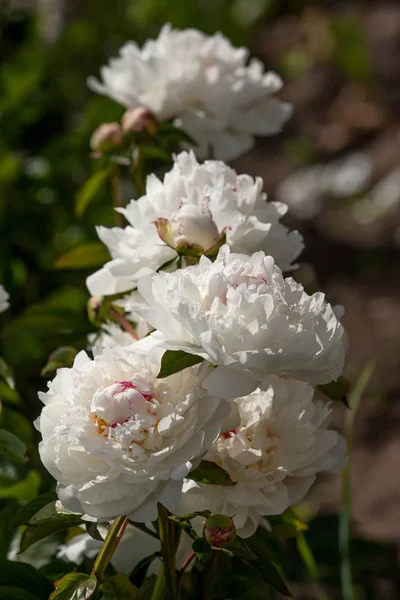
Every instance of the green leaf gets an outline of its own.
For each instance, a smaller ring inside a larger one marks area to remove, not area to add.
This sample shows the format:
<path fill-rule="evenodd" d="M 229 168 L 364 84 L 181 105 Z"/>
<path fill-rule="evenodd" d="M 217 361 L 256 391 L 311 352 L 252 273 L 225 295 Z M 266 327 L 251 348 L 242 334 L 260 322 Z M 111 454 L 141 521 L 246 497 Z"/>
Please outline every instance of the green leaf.
<path fill-rule="evenodd" d="M 55 261 L 54 266 L 57 269 L 83 269 L 100 266 L 102 265 L 110 259 L 110 255 L 106 247 L 100 242 L 87 242 L 70 250 L 61 256 Z"/>
<path fill-rule="evenodd" d="M 161 545 L 161 550 L 165 575 L 165 581 L 168 600 L 174 600 L 176 597 L 177 590 L 176 588 L 175 565 L 175 556 L 176 548 L 175 529 L 176 525 L 169 518 L 169 514 L 166 508 L 161 503 L 157 503 L 158 515 L 158 526 Z"/>
<path fill-rule="evenodd" d="M 87 533 L 89 534 L 92 539 L 102 542 L 104 542 L 103 538 L 98 530 L 98 523 L 94 522 L 86 522 L 85 525 Z"/>
<path fill-rule="evenodd" d="M 57 495 L 55 491 L 52 490 L 35 498 L 28 502 L 24 505 L 20 507 L 14 516 L 10 524 L 10 528 L 24 524 L 28 523 L 29 520 L 44 507 L 53 501 L 57 500 Z"/>
<path fill-rule="evenodd" d="M 25 563 L 6 560 L 2 560 L 0 563 L 0 586 L 12 586 L 16 585 L 20 588 L 37 595 L 41 598 L 48 598 L 54 589 L 54 587 L 46 577 L 41 572 L 30 565 Z"/>
<path fill-rule="evenodd" d="M 78 218 L 80 218 L 86 210 L 91 202 L 95 199 L 104 184 L 110 176 L 110 169 L 106 168 L 95 172 L 86 182 L 78 192 L 75 199 L 75 213 Z"/>
<path fill-rule="evenodd" d="M 201 363 L 204 359 L 199 356 L 190 354 L 181 350 L 166 350 L 162 358 L 160 371 L 156 378 L 163 378 L 176 373 L 188 367 Z"/>
<path fill-rule="evenodd" d="M 153 561 L 157 558 L 161 557 L 161 552 L 156 552 L 144 558 L 135 565 L 129 574 L 130 579 L 137 587 L 141 587 L 144 580 L 146 576 L 148 569 Z"/>
<path fill-rule="evenodd" d="M 181 128 L 177 127 L 171 123 L 162 123 L 159 128 L 158 136 L 167 141 L 181 142 L 185 142 L 190 144 L 196 146 L 197 144 L 193 138 Z"/>
<path fill-rule="evenodd" d="M 246 558 L 249 560 L 257 560 L 258 558 L 256 554 L 252 552 L 247 544 L 243 538 L 236 536 L 234 544 L 228 548 L 226 548 L 226 551 L 231 552 L 235 555 L 239 557 Z"/>
<path fill-rule="evenodd" d="M 13 498 L 28 501 L 37 496 L 41 481 L 39 473 L 36 471 L 32 470 L 27 475 L 26 479 L 8 486 L 0 486 L 0 499 Z"/>
<path fill-rule="evenodd" d="M 67 529 L 82 524 L 81 516 L 68 513 L 55 513 L 51 516 L 48 516 L 41 519 L 35 520 L 35 517 L 29 521 L 27 528 L 22 535 L 20 545 L 20 552 L 23 552 L 33 544 L 38 541 L 52 534 L 61 532 Z"/>
<path fill-rule="evenodd" d="M 46 376 L 51 373 L 53 373 L 59 368 L 68 367 L 72 367 L 75 358 L 77 353 L 76 349 L 70 346 L 62 346 L 51 353 L 46 364 L 41 371 L 41 376 Z"/>
<path fill-rule="evenodd" d="M 331 400 L 340 401 L 344 404 L 349 408 L 347 397 L 348 392 L 350 387 L 349 383 L 347 379 L 341 376 L 336 380 L 331 381 L 327 384 L 322 384 L 317 386 L 320 391 Z"/>
<path fill-rule="evenodd" d="M 107 578 L 102 586 L 102 591 L 107 600 L 137 600 L 141 597 L 138 588 L 132 583 L 127 575 L 123 574 L 118 574 L 112 577 Z"/>
<path fill-rule="evenodd" d="M 211 556 L 212 548 L 204 538 L 199 537 L 192 543 L 192 548 L 200 562 L 204 562 Z"/>
<path fill-rule="evenodd" d="M 0 377 L 6 382 L 9 387 L 13 390 L 15 389 L 15 385 L 14 376 L 12 370 L 2 358 L 0 356 Z"/>
<path fill-rule="evenodd" d="M 293 596 L 287 587 L 279 571 L 273 562 L 264 560 L 258 560 L 250 564 L 254 565 L 262 575 L 263 579 L 266 581 L 272 586 L 279 592 L 286 597 L 292 598 Z"/>
<path fill-rule="evenodd" d="M 25 464 L 26 460 L 25 456 L 26 448 L 24 444 L 13 434 L 3 429 L 0 429 L 0 454 L 4 456 L 9 459 Z"/>
<path fill-rule="evenodd" d="M 143 160 L 148 161 L 156 161 L 162 165 L 173 165 L 173 160 L 171 154 L 160 148 L 155 146 L 142 146 L 142 156 Z"/>
<path fill-rule="evenodd" d="M 97 587 L 97 580 L 94 574 L 89 575 L 82 573 L 69 573 L 56 583 L 56 590 L 50 595 L 49 600 L 87 600 L 93 595 Z"/>
<path fill-rule="evenodd" d="M 232 486 L 236 484 L 231 479 L 228 473 L 221 467 L 212 461 L 202 460 L 197 468 L 193 470 L 188 474 L 188 478 L 200 483 L 225 486 Z"/>
<path fill-rule="evenodd" d="M 170 515 L 170 518 L 174 518 L 172 519 L 179 523 L 189 521 L 196 517 L 203 517 L 207 520 L 212 514 L 213 513 L 209 510 L 205 510 L 203 511 L 198 511 L 191 513 L 189 513 L 181 517 L 174 515 Z"/>
<path fill-rule="evenodd" d="M 274 526 L 270 531 L 266 531 L 265 535 L 270 539 L 285 539 L 292 538 L 296 537 L 308 529 L 307 525 L 298 520 L 296 522 L 290 523 L 285 523 Z"/>
<path fill-rule="evenodd" d="M 43 600 L 43 597 L 39 597 L 23 589 L 17 587 L 11 586 L 0 587 L 0 596 L 1 600 Z"/>

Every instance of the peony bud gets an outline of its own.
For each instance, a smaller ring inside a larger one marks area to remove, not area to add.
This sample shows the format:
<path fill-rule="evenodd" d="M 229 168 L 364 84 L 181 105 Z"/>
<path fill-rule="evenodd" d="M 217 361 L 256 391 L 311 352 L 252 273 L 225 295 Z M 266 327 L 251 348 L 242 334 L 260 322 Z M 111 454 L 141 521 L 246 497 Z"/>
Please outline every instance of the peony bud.
<path fill-rule="evenodd" d="M 99 126 L 93 133 L 90 140 L 90 146 L 93 151 L 98 152 L 103 152 L 122 145 L 123 139 L 122 131 L 120 125 L 116 122 L 112 122 L 110 123 L 105 123 Z"/>
<path fill-rule="evenodd" d="M 124 134 L 131 132 L 147 132 L 151 137 L 157 133 L 159 127 L 159 123 L 154 115 L 147 109 L 143 107 L 138 107 L 136 108 L 130 109 L 124 113 L 121 123 Z"/>
<path fill-rule="evenodd" d="M 192 254 L 199 255 L 207 252 L 213 248 L 220 245 L 223 237 L 219 233 L 217 226 L 213 220 L 210 213 L 192 204 L 183 204 L 176 214 L 176 216 L 171 220 L 159 218 L 155 223 L 157 227 L 160 238 L 170 246 L 183 254 Z"/>
<path fill-rule="evenodd" d="M 236 536 L 236 528 L 232 518 L 222 514 L 213 514 L 206 520 L 203 531 L 203 536 L 210 545 L 217 548 L 225 548 L 230 546 L 235 542 Z"/>
<path fill-rule="evenodd" d="M 87 305 L 87 310 L 89 321 L 98 328 L 105 321 L 108 315 L 109 305 L 109 301 L 101 296 L 94 296 L 89 299 Z"/>

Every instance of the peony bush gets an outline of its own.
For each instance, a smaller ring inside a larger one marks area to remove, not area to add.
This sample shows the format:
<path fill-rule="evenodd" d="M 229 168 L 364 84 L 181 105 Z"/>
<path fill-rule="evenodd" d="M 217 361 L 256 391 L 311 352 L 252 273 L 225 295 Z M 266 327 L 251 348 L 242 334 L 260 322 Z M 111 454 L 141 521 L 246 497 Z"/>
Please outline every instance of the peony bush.
<path fill-rule="evenodd" d="M 167 25 L 141 48 L 129 41 L 101 72 L 101 80 L 89 79 L 90 88 L 113 99 L 127 109 L 120 122 L 101 123 L 89 141 L 101 180 L 112 177 L 116 227 L 97 226 L 98 235 L 111 257 L 87 278 L 89 319 L 98 332 L 89 335 L 85 350 L 55 349 L 44 372 L 54 374 L 47 391 L 38 393 L 44 407 L 35 424 L 41 436 L 39 458 L 56 483 L 56 492 L 40 496 L 21 506 L 13 521 L 26 527 L 15 539 L 10 561 L 47 537 L 68 531 L 52 553 L 71 567 L 45 595 L 53 600 L 168 599 L 200 598 L 214 598 L 218 570 L 223 563 L 258 572 L 262 581 L 290 597 L 284 578 L 285 563 L 270 551 L 262 553 L 259 541 L 297 535 L 303 528 L 292 507 L 304 498 L 320 472 L 337 473 L 347 463 L 344 439 L 330 427 L 332 408 L 326 395 L 334 400 L 345 396 L 346 384 L 342 378 L 347 338 L 340 321 L 341 307 L 332 307 L 321 292 L 309 295 L 296 280 L 296 263 L 304 246 L 301 235 L 280 222 L 288 210 L 283 202 L 268 202 L 261 179 L 238 173 L 225 162 L 241 155 L 254 144 L 254 136 L 279 133 L 292 109 L 274 95 L 282 85 L 279 76 L 268 71 L 243 48 L 235 48 L 220 33 L 209 37 L 195 30 L 176 31 Z M 120 177 L 132 177 L 136 196 L 125 206 L 120 202 Z M 0 286 L 0 312 L 8 308 L 9 294 Z M 5 448 L 18 447 L 18 439 L 5 433 Z"/>

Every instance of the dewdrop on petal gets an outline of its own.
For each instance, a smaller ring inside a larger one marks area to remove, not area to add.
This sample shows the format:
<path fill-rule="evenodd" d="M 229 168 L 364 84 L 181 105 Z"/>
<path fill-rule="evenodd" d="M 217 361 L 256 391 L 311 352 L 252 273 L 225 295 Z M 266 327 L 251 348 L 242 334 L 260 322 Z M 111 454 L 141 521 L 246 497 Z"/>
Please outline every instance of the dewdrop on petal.
<path fill-rule="evenodd" d="M 235 542 L 236 536 L 236 528 L 233 520 L 231 517 L 221 514 L 213 514 L 206 520 L 203 531 L 204 539 L 212 546 L 218 548 L 226 548 L 230 546 Z"/>

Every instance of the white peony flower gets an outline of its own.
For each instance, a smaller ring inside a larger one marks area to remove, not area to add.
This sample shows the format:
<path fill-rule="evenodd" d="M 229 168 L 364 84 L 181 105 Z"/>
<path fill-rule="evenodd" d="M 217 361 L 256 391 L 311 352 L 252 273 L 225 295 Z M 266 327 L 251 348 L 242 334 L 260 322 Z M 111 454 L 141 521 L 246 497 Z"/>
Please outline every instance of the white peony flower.
<path fill-rule="evenodd" d="M 337 432 L 327 429 L 332 412 L 327 404 L 313 400 L 314 390 L 308 383 L 271 376 L 263 382 L 262 386 L 250 395 L 230 401 L 235 412 L 223 425 L 223 432 L 205 458 L 215 462 L 226 470 L 236 485 L 231 487 L 225 487 L 196 483 L 190 480 L 185 481 L 178 514 L 185 514 L 206 509 L 228 515 L 235 515 L 234 520 L 239 535 L 247 537 L 253 534 L 260 523 L 262 516 L 280 514 L 305 496 L 319 472 L 339 472 L 345 465 L 345 441 Z"/>
<path fill-rule="evenodd" d="M 116 323 L 110 321 L 103 324 L 98 333 L 92 333 L 88 335 L 88 348 L 92 351 L 94 356 L 101 354 L 107 349 L 116 348 L 122 346 L 129 346 L 134 343 L 134 339 L 132 335 L 124 330 Z"/>
<path fill-rule="evenodd" d="M 266 202 L 266 196 L 262 191 L 263 182 L 261 178 L 254 179 L 247 175 L 240 175 L 223 163 L 216 161 L 207 161 L 203 164 L 198 163 L 193 153 L 183 152 L 176 157 L 174 166 L 161 182 L 154 174 L 147 179 L 146 194 L 137 201 L 132 201 L 126 209 L 120 209 L 130 224 L 125 229 L 97 227 L 99 237 L 108 247 L 113 259 L 99 271 L 88 278 L 87 285 L 92 295 L 114 294 L 132 289 L 140 278 L 153 272 L 178 256 L 177 251 L 197 256 L 203 253 L 215 253 L 225 240 L 233 251 L 248 254 L 261 250 L 274 257 L 277 264 L 284 270 L 289 270 L 303 248 L 302 236 L 296 231 L 290 231 L 279 222 L 288 209 L 285 204 L 274 202 Z"/>
<path fill-rule="evenodd" d="M 201 369 L 193 367 L 162 380 L 155 379 L 160 367 L 159 361 L 154 361 L 154 351 L 147 356 L 138 354 L 134 345 L 106 351 L 92 360 L 83 352 L 78 354 L 72 368 L 59 369 L 47 392 L 39 395 L 45 405 L 37 422 L 43 438 L 39 448 L 41 459 L 45 466 L 58 482 L 58 496 L 67 510 L 86 514 L 103 521 L 126 513 L 135 521 L 153 521 L 157 514 L 156 503 L 161 502 L 171 510 L 179 497 L 183 479 L 218 436 L 221 422 L 230 409 L 225 402 L 210 396 L 200 387 L 204 376 Z"/>
<path fill-rule="evenodd" d="M 102 83 L 94 78 L 88 80 L 89 87 L 96 92 L 110 97 L 128 108 L 146 107 L 161 121 L 172 119 L 195 139 L 197 145 L 195 150 L 198 157 L 207 158 L 211 150 L 213 157 L 224 160 L 231 160 L 241 155 L 253 146 L 255 135 L 270 135 L 279 132 L 291 114 L 291 106 L 275 98 L 274 94 L 283 86 L 279 76 L 272 72 L 265 72 L 262 63 L 253 57 L 247 65 L 248 51 L 244 48 L 236 48 L 220 33 L 208 36 L 195 29 L 175 30 L 166 24 L 156 40 L 148 40 L 141 49 L 133 42 L 129 42 L 121 48 L 119 57 L 111 60 L 108 65 L 101 68 Z"/>
<path fill-rule="evenodd" d="M 315 384 L 325 383 L 337 378 L 342 373 L 345 350 L 345 333 L 331 306 L 324 301 L 324 295 L 318 292 L 310 296 L 291 278 L 284 279 L 281 271 L 270 257 L 259 251 L 250 257 L 231 253 L 228 246 L 223 246 L 214 263 L 202 256 L 199 264 L 171 273 L 162 272 L 139 281 L 138 290 L 144 300 L 136 306 L 138 313 L 159 331 L 151 335 L 155 343 L 159 339 L 163 347 L 182 350 L 201 356 L 219 368 L 213 370 L 203 385 L 211 392 L 229 398 L 250 393 L 266 375 L 277 373 Z"/>
<path fill-rule="evenodd" d="M 0 283 L 0 313 L 6 311 L 9 307 L 9 295 L 2 285 Z"/>

